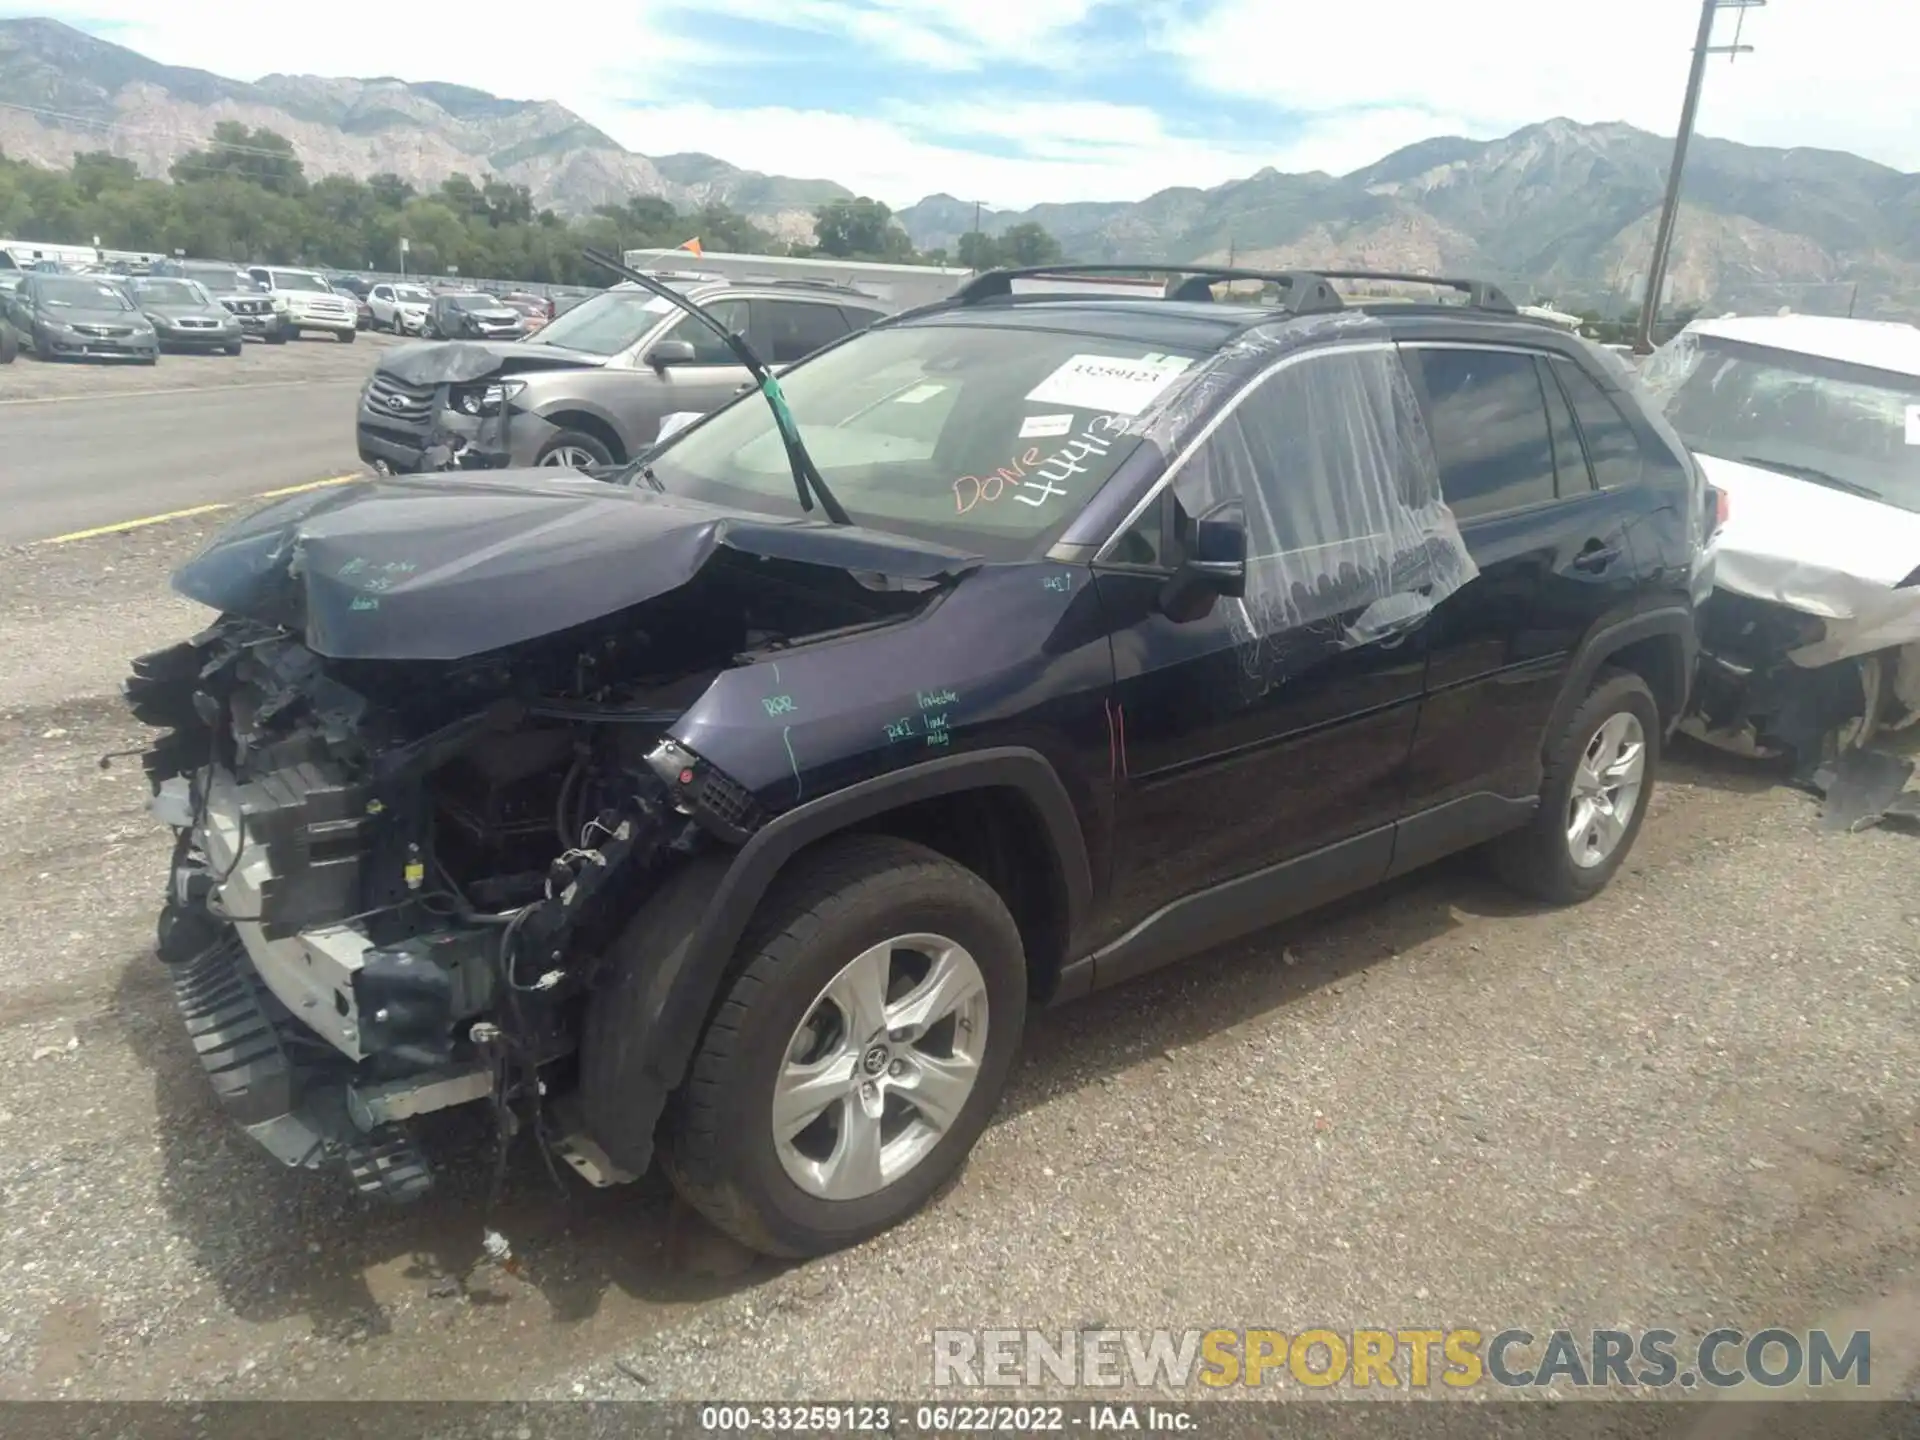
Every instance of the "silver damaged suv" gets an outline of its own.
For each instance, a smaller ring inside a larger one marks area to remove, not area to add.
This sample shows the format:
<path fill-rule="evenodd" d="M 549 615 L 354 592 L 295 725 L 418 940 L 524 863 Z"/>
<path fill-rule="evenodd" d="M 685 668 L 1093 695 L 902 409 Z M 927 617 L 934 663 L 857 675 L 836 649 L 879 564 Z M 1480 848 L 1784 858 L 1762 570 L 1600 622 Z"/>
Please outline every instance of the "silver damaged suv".
<path fill-rule="evenodd" d="M 629 282 L 596 294 L 522 341 L 461 340 L 403 345 L 386 352 L 360 397 L 357 436 L 359 457 L 378 472 L 403 473 L 442 468 L 517 468 L 538 464 L 582 468 L 625 462 L 654 441 L 666 416 L 715 411 L 751 383 L 748 373 L 710 330 L 659 296 Z M 722 280 L 670 281 L 738 333 L 776 370 L 872 324 L 892 307 L 852 287 L 819 282 L 747 284 Z"/>

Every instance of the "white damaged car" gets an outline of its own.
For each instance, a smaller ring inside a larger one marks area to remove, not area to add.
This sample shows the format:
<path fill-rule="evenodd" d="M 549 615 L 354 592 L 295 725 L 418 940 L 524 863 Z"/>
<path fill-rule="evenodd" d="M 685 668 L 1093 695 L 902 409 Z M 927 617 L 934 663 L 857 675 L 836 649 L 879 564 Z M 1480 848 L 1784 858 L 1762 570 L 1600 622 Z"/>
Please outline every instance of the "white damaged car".
<path fill-rule="evenodd" d="M 1647 361 L 1640 378 L 1729 504 L 1718 547 L 1715 593 L 1700 615 L 1702 656 L 1690 733 L 1717 745 L 1755 755 L 1793 754 L 1802 774 L 1889 731 L 1920 723 L 1920 328 L 1904 323 L 1782 315 L 1695 321 Z"/>

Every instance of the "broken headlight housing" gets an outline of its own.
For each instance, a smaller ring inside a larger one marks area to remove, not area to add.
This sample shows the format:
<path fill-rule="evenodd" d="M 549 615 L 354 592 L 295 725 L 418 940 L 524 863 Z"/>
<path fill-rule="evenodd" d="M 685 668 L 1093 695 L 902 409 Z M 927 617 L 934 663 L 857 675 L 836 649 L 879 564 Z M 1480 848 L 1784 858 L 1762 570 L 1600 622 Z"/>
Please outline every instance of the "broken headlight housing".
<path fill-rule="evenodd" d="M 525 381 L 508 380 L 479 385 L 455 387 L 450 397 L 453 407 L 462 413 L 476 417 L 490 417 L 500 414 L 506 403 L 525 391 Z"/>

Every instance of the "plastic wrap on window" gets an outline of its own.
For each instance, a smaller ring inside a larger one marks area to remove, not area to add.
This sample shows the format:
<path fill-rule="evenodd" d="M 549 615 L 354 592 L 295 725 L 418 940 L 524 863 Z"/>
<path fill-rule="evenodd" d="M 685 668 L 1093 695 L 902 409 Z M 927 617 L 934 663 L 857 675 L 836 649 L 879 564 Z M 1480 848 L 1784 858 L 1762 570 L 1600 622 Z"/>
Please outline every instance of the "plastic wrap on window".
<path fill-rule="evenodd" d="M 1636 377 L 1644 397 L 1656 411 L 1664 411 L 1674 395 L 1687 381 L 1701 362 L 1702 354 L 1697 335 L 1692 330 L 1683 330 L 1680 334 L 1647 356 Z"/>
<path fill-rule="evenodd" d="M 1213 427 L 1174 478 L 1174 493 L 1191 518 L 1236 503 L 1245 517 L 1248 553 L 1244 599 L 1226 602 L 1252 678 L 1274 684 L 1300 645 L 1320 651 L 1352 648 L 1405 632 L 1478 573 L 1441 491 L 1431 439 L 1408 377 L 1395 349 L 1386 346 L 1329 350 L 1274 372 Z M 1336 336 L 1365 339 L 1381 328 L 1368 317 L 1340 317 L 1246 351 L 1253 372 L 1203 374 L 1176 398 L 1176 407 L 1193 420 L 1300 343 Z M 1210 378 L 1221 393 L 1202 392 Z"/>

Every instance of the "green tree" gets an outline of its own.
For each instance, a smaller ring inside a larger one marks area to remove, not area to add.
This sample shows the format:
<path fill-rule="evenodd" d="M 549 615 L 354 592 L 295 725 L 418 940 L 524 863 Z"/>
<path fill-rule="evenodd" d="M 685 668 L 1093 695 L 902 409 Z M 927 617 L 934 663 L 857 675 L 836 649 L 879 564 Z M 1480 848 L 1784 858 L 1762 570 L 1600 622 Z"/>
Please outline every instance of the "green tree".
<path fill-rule="evenodd" d="M 962 235 L 957 242 L 956 253 L 957 262 L 962 266 L 977 270 L 992 269 L 1000 263 L 1000 250 L 995 238 L 983 232 L 971 231 Z"/>
<path fill-rule="evenodd" d="M 912 248 L 903 231 L 894 223 L 890 208 L 883 203 L 865 196 L 851 199 L 835 199 L 815 209 L 815 228 L 817 249 L 820 253 L 837 257 L 871 257 L 904 258 Z"/>
<path fill-rule="evenodd" d="M 247 180 L 276 193 L 296 196 L 306 189 L 304 170 L 288 139 L 266 128 L 250 129 L 238 121 L 220 121 L 215 124 L 213 136 L 205 148 L 188 152 L 173 164 L 170 173 L 177 182 L 226 176 Z"/>
<path fill-rule="evenodd" d="M 1002 264 L 1013 266 L 1031 266 L 1058 263 L 1063 257 L 1063 251 L 1057 240 L 1038 223 L 1024 222 L 1011 227 L 999 237 L 998 247 Z"/>

